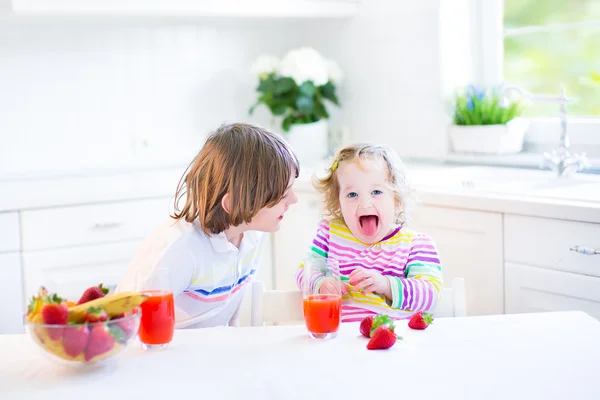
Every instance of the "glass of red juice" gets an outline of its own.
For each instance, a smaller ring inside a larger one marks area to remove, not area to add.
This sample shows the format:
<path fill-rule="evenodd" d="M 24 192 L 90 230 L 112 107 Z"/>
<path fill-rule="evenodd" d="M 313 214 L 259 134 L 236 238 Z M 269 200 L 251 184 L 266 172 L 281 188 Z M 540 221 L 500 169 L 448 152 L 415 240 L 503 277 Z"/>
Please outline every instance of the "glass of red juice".
<path fill-rule="evenodd" d="M 158 268 L 151 272 L 150 276 L 139 277 L 138 286 L 140 292 L 150 297 L 141 304 L 142 313 L 138 335 L 141 345 L 144 350 L 161 350 L 168 347 L 173 337 L 175 325 L 175 320 L 174 299 L 169 272 L 169 270 Z"/>
<path fill-rule="evenodd" d="M 317 339 L 327 339 L 336 337 L 341 318 L 342 304 L 341 285 L 339 265 L 336 259 L 312 257 L 304 261 L 303 290 L 303 306 L 305 323 L 310 337 Z"/>

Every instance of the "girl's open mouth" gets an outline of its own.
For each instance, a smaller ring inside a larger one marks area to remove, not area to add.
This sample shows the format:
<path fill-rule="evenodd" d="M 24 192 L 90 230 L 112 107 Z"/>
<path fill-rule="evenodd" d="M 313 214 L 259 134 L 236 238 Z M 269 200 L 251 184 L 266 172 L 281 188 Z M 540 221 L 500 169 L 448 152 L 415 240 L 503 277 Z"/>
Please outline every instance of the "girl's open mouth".
<path fill-rule="evenodd" d="M 377 233 L 379 225 L 379 217 L 375 215 L 365 215 L 359 217 L 359 224 L 362 232 L 365 236 L 369 237 L 373 236 Z"/>

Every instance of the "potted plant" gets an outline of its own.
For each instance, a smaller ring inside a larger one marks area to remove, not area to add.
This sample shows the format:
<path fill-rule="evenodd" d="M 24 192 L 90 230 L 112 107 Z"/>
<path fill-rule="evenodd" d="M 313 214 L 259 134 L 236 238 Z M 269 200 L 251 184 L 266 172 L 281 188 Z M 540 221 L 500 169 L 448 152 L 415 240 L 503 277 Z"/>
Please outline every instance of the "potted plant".
<path fill-rule="evenodd" d="M 491 88 L 481 88 L 471 85 L 463 91 L 455 95 L 452 122 L 450 129 L 450 138 L 454 152 L 463 153 L 505 154 L 520 152 L 523 147 L 524 135 L 528 125 L 527 120 L 518 117 L 522 114 L 522 105 L 518 102 L 510 102 L 504 97 L 504 93 L 501 87 Z"/>
<path fill-rule="evenodd" d="M 258 57 L 251 68 L 252 72 L 259 80 L 257 91 L 259 95 L 257 101 L 250 109 L 250 114 L 261 104 L 267 106 L 275 120 L 279 123 L 286 139 L 295 151 L 300 161 L 309 165 L 322 160 L 327 156 L 328 142 L 328 113 L 326 102 L 339 106 L 336 90 L 342 78 L 342 73 L 335 61 L 326 59 L 315 49 L 306 47 L 290 50 L 281 60 L 275 56 L 268 55 Z"/>

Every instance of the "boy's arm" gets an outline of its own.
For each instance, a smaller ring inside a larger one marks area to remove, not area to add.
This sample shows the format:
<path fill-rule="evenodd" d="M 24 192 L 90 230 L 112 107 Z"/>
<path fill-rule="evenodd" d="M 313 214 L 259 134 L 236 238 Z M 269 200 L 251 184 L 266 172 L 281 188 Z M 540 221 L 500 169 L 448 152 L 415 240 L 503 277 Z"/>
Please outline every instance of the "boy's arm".
<path fill-rule="evenodd" d="M 314 237 L 310 249 L 304 259 L 313 259 L 322 260 L 328 258 L 329 248 L 329 221 L 322 221 L 320 224 Z M 304 270 L 304 260 L 299 266 L 296 272 L 296 282 L 300 290 L 303 290 Z M 311 284 L 314 290 L 318 289 L 323 279 L 323 275 L 316 273 L 311 276 Z"/>
<path fill-rule="evenodd" d="M 407 262 L 405 272 L 405 277 L 386 275 L 390 282 L 392 298 L 391 308 L 415 311 L 427 311 L 432 309 L 436 306 L 442 286 L 442 269 L 437 250 L 435 245 L 431 238 L 423 234 L 418 234 L 413 241 L 412 247 Z"/>

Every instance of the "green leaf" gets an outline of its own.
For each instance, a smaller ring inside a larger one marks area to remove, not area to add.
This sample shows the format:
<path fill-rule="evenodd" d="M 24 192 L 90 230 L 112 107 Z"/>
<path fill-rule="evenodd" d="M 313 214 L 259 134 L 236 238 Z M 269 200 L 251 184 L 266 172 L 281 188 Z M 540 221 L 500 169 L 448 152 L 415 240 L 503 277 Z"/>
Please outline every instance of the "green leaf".
<path fill-rule="evenodd" d="M 282 122 L 282 128 L 285 132 L 289 132 L 290 129 L 293 122 L 294 117 L 292 115 L 288 115 L 287 118 L 286 116 Z"/>
<path fill-rule="evenodd" d="M 316 87 L 312 81 L 308 81 L 303 83 L 302 84 L 299 88 L 300 95 L 310 98 L 314 97 L 317 91 Z"/>
<path fill-rule="evenodd" d="M 293 79 L 285 77 L 286 78 L 281 78 L 275 81 L 273 89 L 273 92 L 275 96 L 281 95 L 285 93 L 295 89 L 296 87 L 295 81 Z"/>
<path fill-rule="evenodd" d="M 320 87 L 320 91 L 323 97 L 324 98 L 339 106 L 339 101 L 335 93 L 335 86 L 330 82 L 328 82 L 328 83 Z"/>
<path fill-rule="evenodd" d="M 271 108 L 272 113 L 279 116 L 284 114 L 288 108 L 289 107 L 285 104 L 281 103 L 276 103 L 278 104 L 274 104 Z"/>
<path fill-rule="evenodd" d="M 313 99 L 309 97 L 302 96 L 297 98 L 295 104 L 296 104 L 296 108 L 304 114 L 308 114 L 312 112 L 313 110 L 314 104 Z"/>

